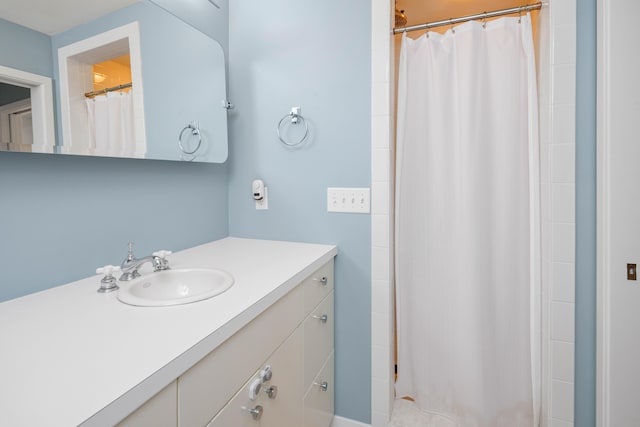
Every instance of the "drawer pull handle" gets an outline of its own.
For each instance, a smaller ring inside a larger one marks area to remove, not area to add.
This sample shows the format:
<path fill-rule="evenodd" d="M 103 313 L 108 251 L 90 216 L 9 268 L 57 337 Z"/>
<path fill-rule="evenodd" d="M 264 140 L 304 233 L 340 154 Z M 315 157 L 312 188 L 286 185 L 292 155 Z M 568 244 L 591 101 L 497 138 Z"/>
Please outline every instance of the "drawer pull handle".
<path fill-rule="evenodd" d="M 326 392 L 328 389 L 328 382 L 326 381 L 324 381 L 321 383 L 314 382 L 314 385 L 319 386 L 322 391 Z"/>
<path fill-rule="evenodd" d="M 323 314 L 320 316 L 314 315 L 313 318 L 316 319 L 320 320 L 323 323 L 327 323 L 328 319 L 328 315 L 327 314 Z"/>
<path fill-rule="evenodd" d="M 262 416 L 263 412 L 263 407 L 260 405 L 258 405 L 252 409 L 244 408 L 245 409 L 251 414 L 252 414 L 252 418 L 255 420 L 260 420 Z"/>
<path fill-rule="evenodd" d="M 328 281 L 328 278 L 326 276 L 322 276 L 322 277 L 318 279 L 319 278 L 314 278 L 313 280 L 318 282 L 322 285 L 324 286 L 327 285 Z"/>
<path fill-rule="evenodd" d="M 278 387 L 276 386 L 271 386 L 266 389 L 265 388 L 265 392 L 269 398 L 270 399 L 276 399 L 278 391 Z"/>

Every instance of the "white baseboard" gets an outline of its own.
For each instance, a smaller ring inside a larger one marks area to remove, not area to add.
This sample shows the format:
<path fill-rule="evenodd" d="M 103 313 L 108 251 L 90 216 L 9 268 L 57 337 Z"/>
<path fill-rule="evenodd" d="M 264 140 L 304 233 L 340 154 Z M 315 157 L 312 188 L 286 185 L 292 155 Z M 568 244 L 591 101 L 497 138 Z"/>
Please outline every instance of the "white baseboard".
<path fill-rule="evenodd" d="M 356 421 L 346 418 L 338 416 L 335 416 L 331 425 L 331 427 L 371 427 L 371 425 Z"/>

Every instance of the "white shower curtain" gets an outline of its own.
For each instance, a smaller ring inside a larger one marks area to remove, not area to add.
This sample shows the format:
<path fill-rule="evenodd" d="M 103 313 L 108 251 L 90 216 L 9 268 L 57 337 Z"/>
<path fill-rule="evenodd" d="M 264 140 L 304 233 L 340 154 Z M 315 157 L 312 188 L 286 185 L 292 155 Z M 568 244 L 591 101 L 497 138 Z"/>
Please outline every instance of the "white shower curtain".
<path fill-rule="evenodd" d="M 398 98 L 396 188 L 396 283 L 398 358 L 397 397 L 411 396 L 422 410 L 449 418 L 460 427 L 529 427 L 538 425 L 540 364 L 539 323 L 539 193 L 537 108 L 534 53 L 529 15 L 520 18 L 504 18 L 486 23 L 468 22 L 443 35 L 432 33 L 414 40 L 404 36 L 400 57 Z"/>
<path fill-rule="evenodd" d="M 135 151 L 135 137 L 133 123 L 133 107 L 131 92 L 112 92 L 86 100 L 89 124 L 90 144 L 94 154 L 106 156 L 132 156 Z"/>

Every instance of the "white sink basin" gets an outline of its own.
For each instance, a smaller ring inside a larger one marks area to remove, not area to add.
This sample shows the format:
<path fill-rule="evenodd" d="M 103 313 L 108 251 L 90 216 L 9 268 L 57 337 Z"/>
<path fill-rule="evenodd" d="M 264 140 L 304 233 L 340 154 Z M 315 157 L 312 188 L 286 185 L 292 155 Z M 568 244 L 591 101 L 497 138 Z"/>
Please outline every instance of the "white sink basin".
<path fill-rule="evenodd" d="M 225 271 L 214 269 L 203 269 L 194 268 L 190 269 L 174 269 L 146 274 L 129 282 L 120 282 L 120 288 L 117 296 L 120 301 L 127 304 L 138 306 L 166 306 L 186 304 L 207 299 L 220 294 L 229 289 L 234 283 L 233 277 Z"/>

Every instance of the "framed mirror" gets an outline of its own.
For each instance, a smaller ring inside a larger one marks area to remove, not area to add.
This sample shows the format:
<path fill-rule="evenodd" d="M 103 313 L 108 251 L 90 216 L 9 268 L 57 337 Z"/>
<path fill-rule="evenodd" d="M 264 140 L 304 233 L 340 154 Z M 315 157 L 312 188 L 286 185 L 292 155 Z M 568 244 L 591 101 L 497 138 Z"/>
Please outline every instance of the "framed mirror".
<path fill-rule="evenodd" d="M 5 104 L 15 104 L 3 110 L 15 107 L 18 114 L 8 123 L 0 121 L 0 151 L 26 151 L 65 154 L 221 163 L 225 161 L 228 154 L 225 61 L 222 46 L 208 34 L 185 22 L 184 17 L 209 15 L 208 21 L 195 23 L 201 29 L 209 23 L 226 21 L 226 13 L 217 1 L 199 0 L 188 2 L 169 0 L 117 1 L 105 5 L 97 0 L 80 0 L 73 14 L 61 7 L 62 0 L 9 0 L 0 6 L 0 118 Z M 7 69 L 52 81 L 55 95 L 53 107 L 54 136 L 38 146 L 35 135 L 42 133 L 33 106 L 33 92 L 40 86 L 7 77 Z M 25 135 L 19 131 L 28 127 L 33 120 L 34 137 L 15 142 L 4 135 Z M 16 98 L 25 95 L 25 88 L 32 93 L 26 102 Z M 66 5 L 78 0 L 64 0 Z M 51 16 L 43 12 L 51 8 Z M 62 20 L 52 19 L 57 14 Z"/>

